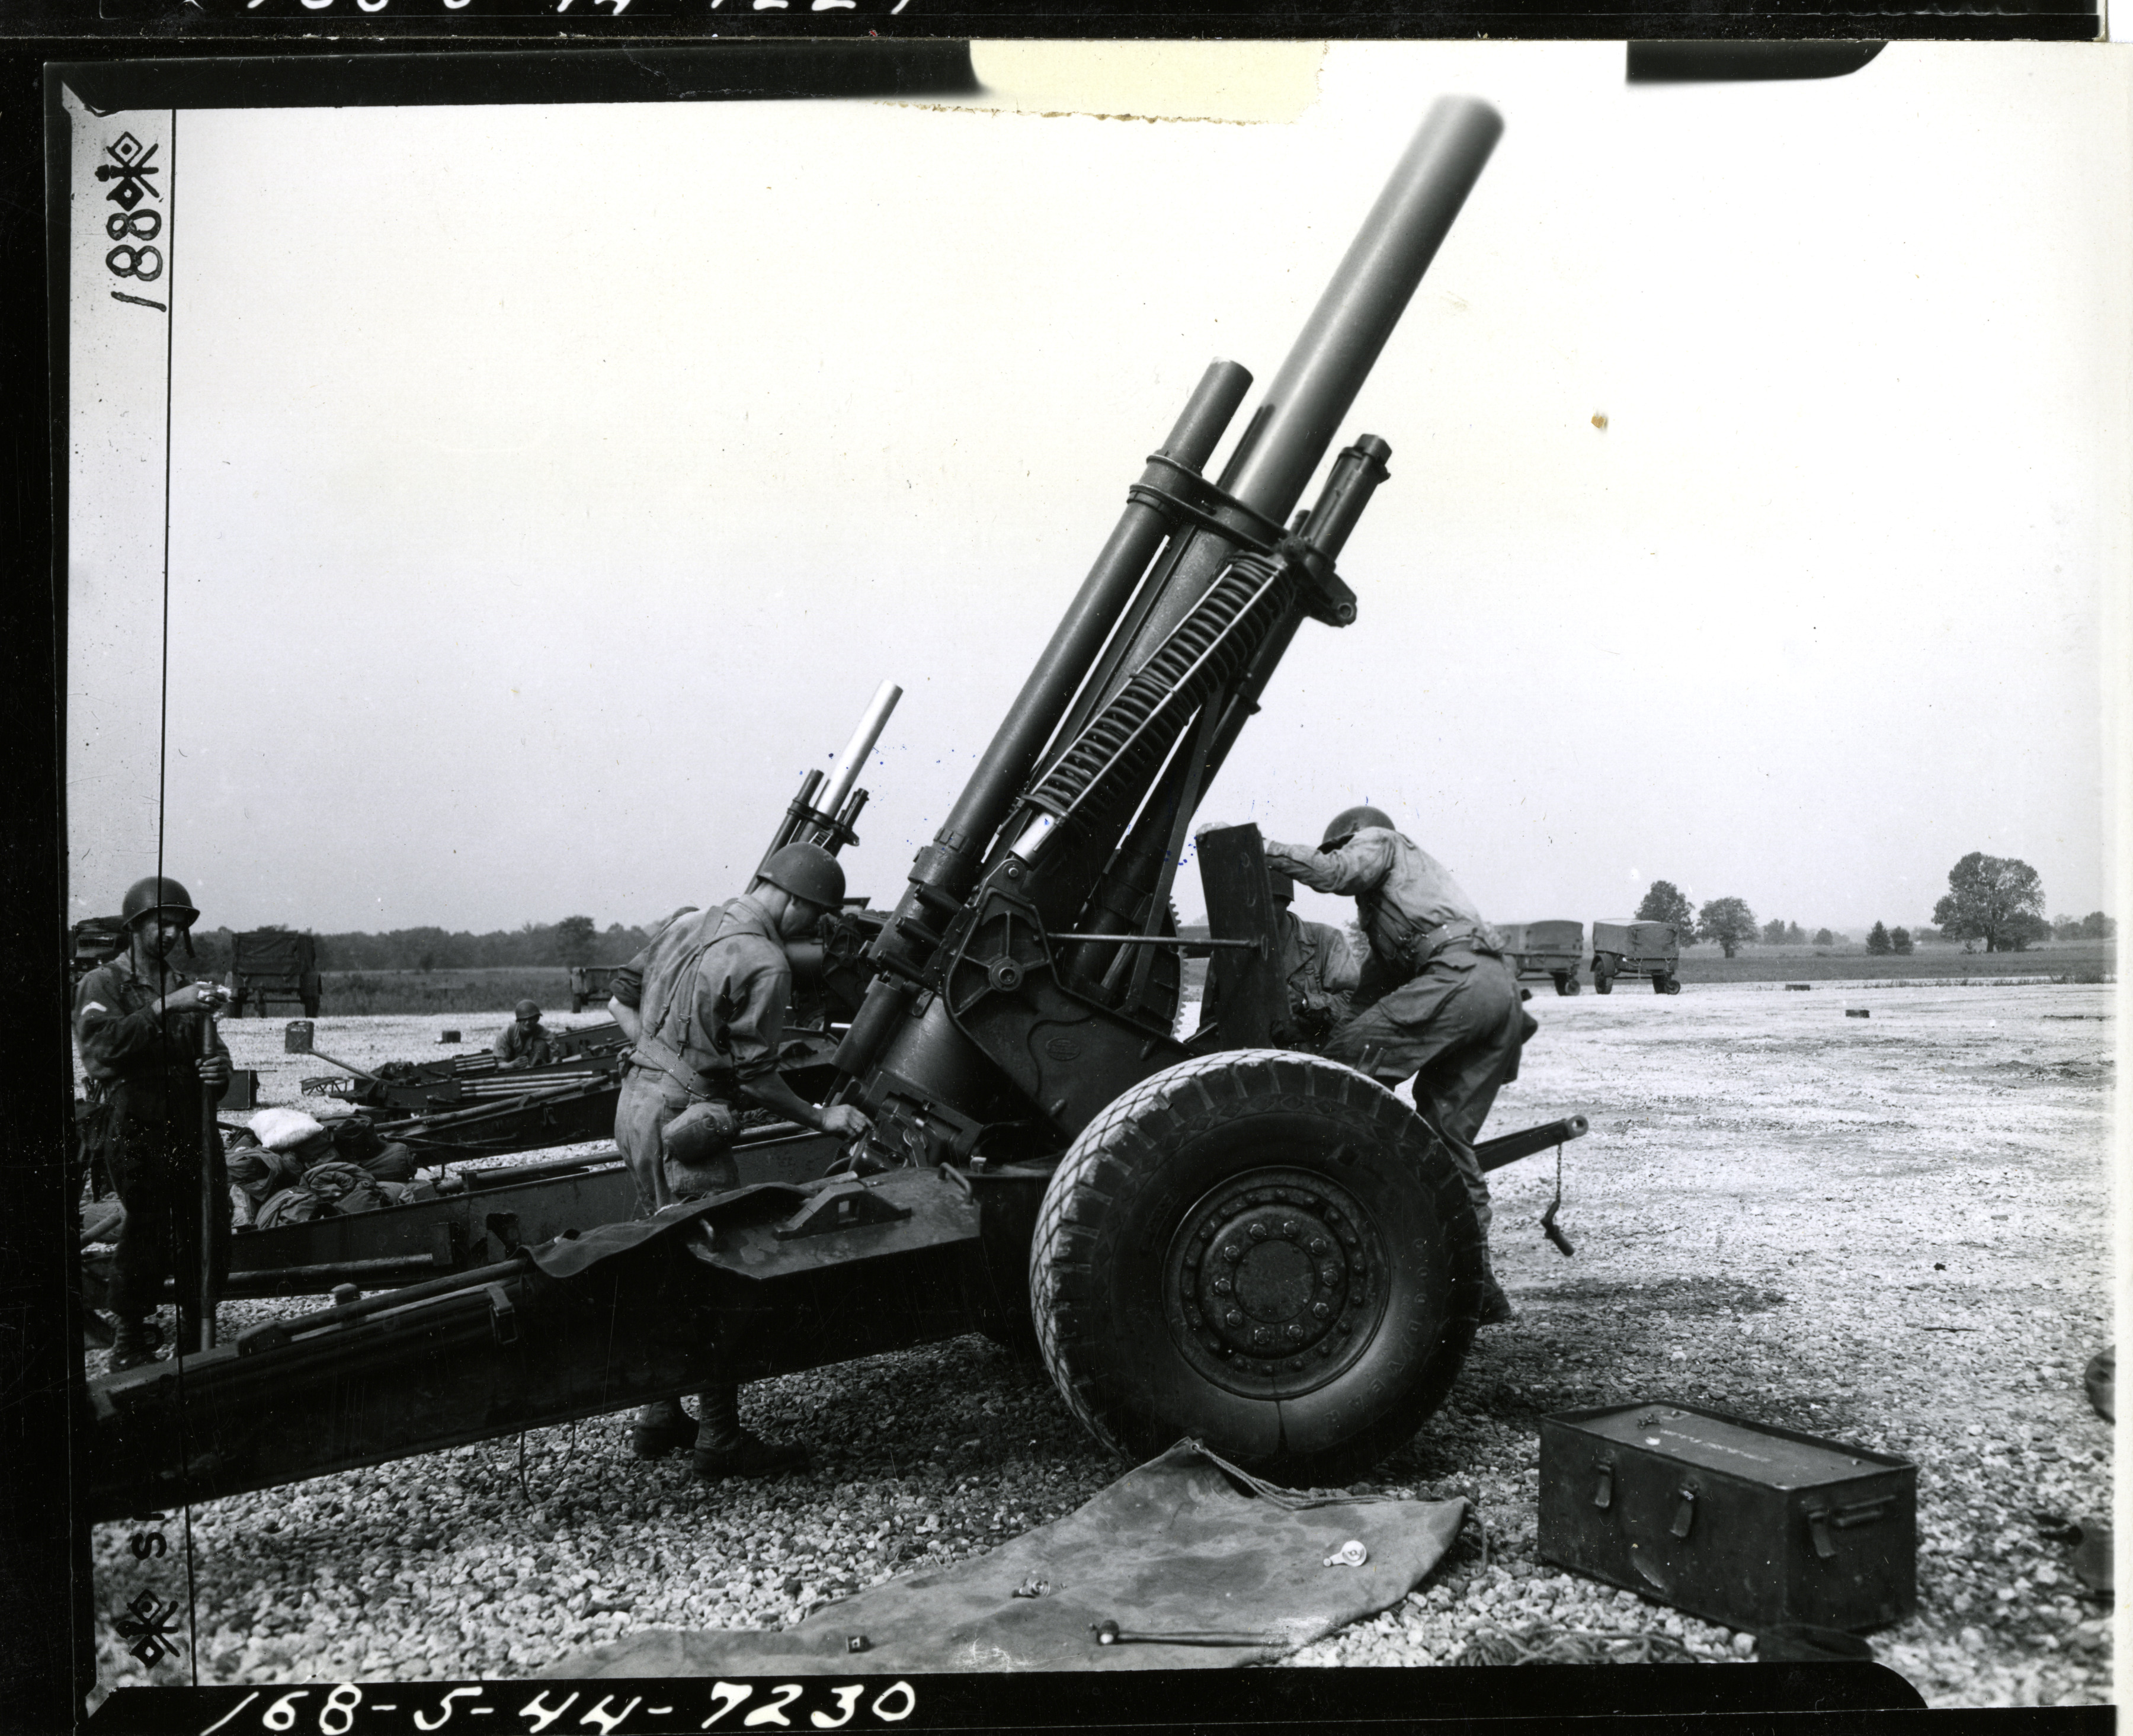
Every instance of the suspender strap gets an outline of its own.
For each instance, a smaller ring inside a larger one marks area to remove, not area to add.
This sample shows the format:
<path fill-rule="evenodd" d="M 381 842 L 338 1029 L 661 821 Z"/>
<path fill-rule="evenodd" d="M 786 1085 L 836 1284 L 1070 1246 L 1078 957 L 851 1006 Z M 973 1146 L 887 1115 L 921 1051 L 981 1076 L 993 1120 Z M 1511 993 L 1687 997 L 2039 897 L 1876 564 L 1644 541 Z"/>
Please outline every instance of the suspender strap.
<path fill-rule="evenodd" d="M 701 1084 L 701 1075 L 661 1033 L 672 1009 L 675 992 L 692 980 L 702 956 L 734 926 L 730 904 L 721 907 L 719 920 L 709 935 L 689 950 L 667 983 L 668 999 L 648 1018 L 640 1008 L 640 1032 L 631 1058 L 638 1065 L 662 1072 L 686 1094 L 691 1103 L 711 1100 Z"/>

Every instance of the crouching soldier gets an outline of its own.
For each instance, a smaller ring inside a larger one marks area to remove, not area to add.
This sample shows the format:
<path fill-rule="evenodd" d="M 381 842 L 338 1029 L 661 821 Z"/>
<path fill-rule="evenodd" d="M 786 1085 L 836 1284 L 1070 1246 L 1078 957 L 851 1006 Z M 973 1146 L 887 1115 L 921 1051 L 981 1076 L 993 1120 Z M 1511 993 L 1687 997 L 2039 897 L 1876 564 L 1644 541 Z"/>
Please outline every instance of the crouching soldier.
<path fill-rule="evenodd" d="M 122 914 L 129 943 L 119 957 L 87 973 L 76 991 L 73 1023 L 84 1068 L 103 1102 L 102 1151 L 125 1214 L 113 1257 L 108 1302 L 117 1323 L 108 1368 L 114 1373 L 156 1359 L 146 1342 L 144 1320 L 157 1307 L 165 1279 L 176 1278 L 181 1353 L 201 1348 L 202 1262 L 207 1262 L 218 1291 L 227 1269 L 229 1241 L 228 1184 L 220 1143 L 202 1088 L 225 1086 L 231 1076 L 229 1053 L 209 1018 L 221 991 L 178 978 L 169 955 L 182 941 L 190 956 L 189 930 L 200 915 L 181 884 L 166 877 L 138 881 L 125 895 Z M 214 1229 L 205 1238 L 205 1186 L 212 1189 Z"/>
<path fill-rule="evenodd" d="M 491 1046 L 501 1070 L 521 1070 L 547 1065 L 556 1057 L 550 1032 L 541 1023 L 542 1008 L 531 999 L 522 999 L 516 1004 L 513 1023 L 502 1029 Z"/>
<path fill-rule="evenodd" d="M 1485 1247 L 1491 1217 L 1489 1192 L 1473 1145 L 1500 1086 L 1516 1076 L 1521 1045 L 1538 1027 L 1524 1009 L 1499 937 L 1442 866 L 1399 832 L 1383 810 L 1360 805 L 1335 816 L 1318 848 L 1267 842 L 1269 867 L 1322 892 L 1353 896 L 1372 954 L 1354 998 L 1357 1012 L 1328 1036 L 1321 1052 L 1389 1084 L 1413 1075 L 1417 1110 L 1440 1136 L 1462 1176 Z M 1483 1291 L 1481 1325 L 1510 1320 L 1514 1310 L 1490 1272 Z"/>
<path fill-rule="evenodd" d="M 1317 1048 L 1336 1027 L 1351 1016 L 1350 993 L 1360 985 L 1360 967 L 1345 935 L 1332 926 L 1302 921 L 1293 910 L 1294 879 L 1283 869 L 1269 868 L 1269 881 L 1283 945 L 1282 956 L 1290 1018 L 1300 1047 Z"/>
<path fill-rule="evenodd" d="M 637 1184 L 640 1211 L 648 1214 L 680 1199 L 737 1186 L 739 1173 L 729 1152 L 744 1105 L 758 1105 L 802 1125 L 849 1138 L 869 1131 L 869 1120 L 852 1106 L 816 1107 L 798 1096 L 777 1071 L 777 1059 L 792 988 L 785 943 L 813 933 L 825 914 L 842 906 L 843 868 L 828 852 L 811 844 L 791 844 L 773 854 L 746 895 L 701 914 L 676 913 L 615 977 L 609 1008 L 633 1044 L 618 1102 L 614 1139 Z M 703 1390 L 696 1422 L 674 1398 L 643 1407 L 633 1432 L 633 1450 L 647 1459 L 693 1446 L 695 1469 L 706 1478 L 762 1474 L 806 1467 L 804 1448 L 763 1440 L 740 1426 L 734 1384 Z"/>

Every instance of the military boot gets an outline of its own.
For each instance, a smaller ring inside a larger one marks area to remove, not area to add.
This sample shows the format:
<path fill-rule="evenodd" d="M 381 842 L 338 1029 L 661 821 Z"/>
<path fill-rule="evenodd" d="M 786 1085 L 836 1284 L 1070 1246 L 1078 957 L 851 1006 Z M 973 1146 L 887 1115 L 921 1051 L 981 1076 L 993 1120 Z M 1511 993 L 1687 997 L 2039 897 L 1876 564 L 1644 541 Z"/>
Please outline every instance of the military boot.
<path fill-rule="evenodd" d="M 1516 1319 L 1516 1310 L 1492 1273 L 1485 1272 L 1477 1326 L 1488 1326 L 1511 1322 Z"/>
<path fill-rule="evenodd" d="M 113 1343 L 108 1364 L 108 1372 L 117 1373 L 159 1360 L 147 1340 L 142 1320 L 121 1319 L 114 1324 Z"/>
<path fill-rule="evenodd" d="M 673 1452 L 690 1450 L 698 1437 L 698 1425 L 686 1413 L 677 1397 L 654 1401 L 641 1407 L 631 1433 L 633 1455 L 641 1459 L 657 1459 Z"/>
<path fill-rule="evenodd" d="M 691 1460 L 696 1475 L 713 1482 L 731 1477 L 753 1477 L 806 1472 L 811 1462 L 806 1450 L 797 1444 L 768 1441 L 741 1426 L 738 1416 L 736 1386 L 707 1389 L 699 1395 L 701 1420 Z"/>

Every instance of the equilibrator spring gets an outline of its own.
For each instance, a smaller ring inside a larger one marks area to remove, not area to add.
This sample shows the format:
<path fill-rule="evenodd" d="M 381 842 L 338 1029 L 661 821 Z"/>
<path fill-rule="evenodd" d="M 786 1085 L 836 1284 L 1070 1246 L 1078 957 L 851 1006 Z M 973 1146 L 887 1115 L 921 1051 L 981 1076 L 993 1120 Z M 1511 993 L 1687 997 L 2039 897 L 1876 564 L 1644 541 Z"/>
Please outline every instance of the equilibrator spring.
<path fill-rule="evenodd" d="M 1100 801 L 1110 787 L 1142 790 L 1193 711 L 1240 674 L 1296 603 L 1300 579 L 1295 572 L 1274 560 L 1249 555 L 1235 558 L 1137 673 L 1105 704 L 1027 799 L 1029 806 L 1059 816 Z"/>

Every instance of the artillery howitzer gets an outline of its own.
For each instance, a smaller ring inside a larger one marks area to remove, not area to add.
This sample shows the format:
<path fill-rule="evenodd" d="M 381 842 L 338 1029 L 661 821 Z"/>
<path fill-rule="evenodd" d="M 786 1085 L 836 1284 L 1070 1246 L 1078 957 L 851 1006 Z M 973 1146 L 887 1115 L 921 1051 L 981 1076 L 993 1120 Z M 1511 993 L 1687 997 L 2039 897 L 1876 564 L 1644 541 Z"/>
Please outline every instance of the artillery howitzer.
<path fill-rule="evenodd" d="M 1500 123 L 1483 104 L 1447 100 L 1426 121 L 1215 483 L 1201 474 L 1250 384 L 1241 366 L 1216 362 L 1129 493 L 1125 512 L 892 913 L 844 931 L 824 972 L 859 998 L 835 1053 L 835 1098 L 864 1108 L 874 1132 L 846 1152 L 828 1136 L 792 1135 L 787 1157 L 822 1180 L 769 1181 L 528 1248 L 486 1267 L 253 1328 L 211 1352 L 95 1382 L 90 1508 L 101 1517 L 253 1488 L 599 1413 L 723 1381 L 744 1381 L 979 1331 L 1041 1352 L 1067 1403 L 1100 1440 L 1135 1455 L 1194 1434 L 1233 1461 L 1294 1481 L 1344 1481 L 1411 1435 L 1449 1389 L 1477 1321 L 1483 1248 L 1463 1187 L 1437 1136 L 1389 1090 L 1338 1064 L 1268 1046 L 1284 1007 L 1273 903 L 1257 832 L 1236 827 L 1200 840 L 1216 1021 L 1178 1041 L 1182 970 L 1168 897 L 1192 815 L 1304 618 L 1345 626 L 1356 609 L 1333 564 L 1379 482 L 1389 448 L 1367 435 L 1339 454 L 1311 511 L 1283 526 L 1493 146 Z M 771 846 L 802 836 L 836 849 L 851 838 L 849 769 L 821 786 L 811 773 Z M 1577 1117 L 1484 1146 L 1486 1167 L 1560 1143 L 1585 1130 Z"/>

